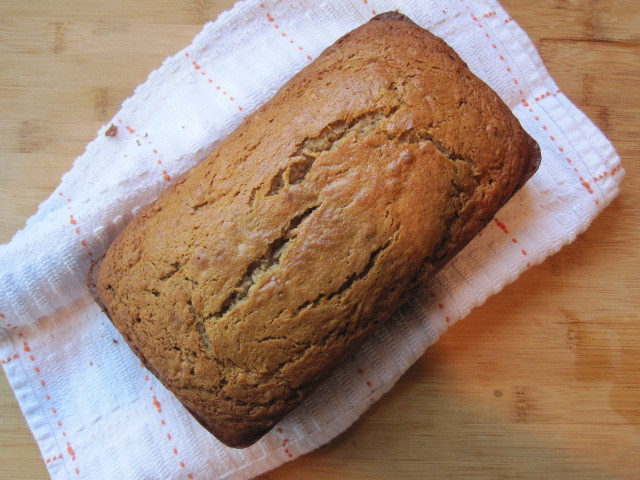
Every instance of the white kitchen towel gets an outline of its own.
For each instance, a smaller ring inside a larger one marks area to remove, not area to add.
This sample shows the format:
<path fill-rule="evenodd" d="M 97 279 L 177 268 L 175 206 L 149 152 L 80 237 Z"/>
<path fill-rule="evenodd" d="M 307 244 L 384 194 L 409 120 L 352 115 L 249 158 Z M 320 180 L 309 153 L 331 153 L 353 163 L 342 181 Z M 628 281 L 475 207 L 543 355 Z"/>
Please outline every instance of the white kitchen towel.
<path fill-rule="evenodd" d="M 616 195 L 623 173 L 618 156 L 605 136 L 567 99 L 547 73 L 529 38 L 494 0 L 343 0 L 327 1 L 246 0 L 207 25 L 188 47 L 166 60 L 124 104 L 111 123 L 106 124 L 53 193 L 9 244 L 0 247 L 0 355 L 4 369 L 53 478 L 127 479 L 132 478 L 249 478 L 316 448 L 342 432 L 395 383 L 398 378 L 451 325 L 519 275 L 575 239 Z M 269 99 L 282 84 L 344 34 L 380 12 L 398 9 L 451 44 L 475 73 L 494 88 L 541 146 L 544 159 L 538 172 L 471 244 L 385 326 L 305 402 L 256 445 L 244 450 L 227 449 L 198 425 L 167 390 L 143 367 L 91 299 L 84 283 L 86 270 L 139 208 L 152 200 L 178 176 L 200 160 L 247 115 Z M 118 128 L 114 136 L 104 135 L 111 124 Z"/>

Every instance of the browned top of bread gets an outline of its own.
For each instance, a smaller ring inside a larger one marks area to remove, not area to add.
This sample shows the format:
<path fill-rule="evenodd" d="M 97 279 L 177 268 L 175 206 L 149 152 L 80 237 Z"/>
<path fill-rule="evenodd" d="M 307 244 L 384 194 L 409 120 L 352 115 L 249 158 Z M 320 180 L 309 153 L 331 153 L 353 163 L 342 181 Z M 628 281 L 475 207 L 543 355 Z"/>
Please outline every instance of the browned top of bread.
<path fill-rule="evenodd" d="M 92 271 L 96 296 L 110 318 L 145 363 L 207 429 L 228 445 L 239 447 L 253 443 L 306 397 L 311 390 L 375 328 L 391 316 L 416 283 L 430 275 L 475 236 L 539 165 L 539 149 L 497 95 L 471 72 L 454 51 L 441 40 L 398 14 L 385 14 L 346 35 L 286 84 L 271 101 L 254 113 L 211 154 L 129 224 Z"/>

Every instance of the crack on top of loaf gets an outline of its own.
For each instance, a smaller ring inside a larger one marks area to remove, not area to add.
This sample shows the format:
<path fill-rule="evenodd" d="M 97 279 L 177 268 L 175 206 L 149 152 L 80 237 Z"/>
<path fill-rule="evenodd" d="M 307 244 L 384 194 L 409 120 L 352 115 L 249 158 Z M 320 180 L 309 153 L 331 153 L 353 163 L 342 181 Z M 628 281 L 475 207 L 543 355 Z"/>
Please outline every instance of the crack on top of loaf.
<path fill-rule="evenodd" d="M 207 161 L 209 164 L 207 176 L 211 178 L 208 184 L 208 188 L 211 189 L 216 183 L 220 181 L 220 176 L 226 173 L 224 169 L 216 169 L 215 167 L 219 166 L 218 161 L 220 157 L 220 152 L 218 151 L 211 155 Z M 194 212 L 196 212 L 201 209 L 216 205 L 223 197 L 233 194 L 235 197 L 240 193 L 239 190 L 234 189 L 230 189 L 216 196 L 207 197 L 190 206 Z M 250 146 L 243 149 L 242 154 L 235 162 L 234 168 L 239 169 L 251 156 L 258 148 L 263 140 L 262 136 L 258 141 L 254 143 Z"/>
<path fill-rule="evenodd" d="M 361 271 L 351 273 L 336 290 L 328 294 L 322 293 L 312 300 L 307 300 L 297 307 L 294 311 L 299 312 L 308 308 L 315 308 L 325 299 L 329 301 L 342 294 L 352 287 L 355 282 L 362 279 L 367 276 L 374 266 L 379 255 L 391 245 L 392 241 L 391 239 L 384 244 L 371 252 L 367 263 Z"/>
<path fill-rule="evenodd" d="M 399 232 L 395 231 L 391 237 L 383 244 L 371 251 L 367 260 L 366 264 L 346 277 L 342 283 L 333 291 L 329 293 L 322 293 L 312 300 L 308 300 L 293 310 L 293 317 L 300 315 L 302 311 L 308 308 L 315 308 L 322 304 L 332 301 L 336 301 L 351 309 L 346 318 L 355 318 L 360 307 L 360 303 L 344 303 L 344 294 L 351 289 L 358 282 L 371 274 L 379 263 L 380 256 L 397 240 Z M 287 349 L 291 348 L 292 357 L 269 369 L 270 375 L 280 371 L 285 367 L 295 363 L 311 348 L 324 346 L 333 338 L 337 338 L 346 335 L 349 330 L 356 330 L 364 328 L 362 322 L 349 323 L 326 331 L 322 337 L 316 341 L 302 342 L 285 336 L 275 335 L 269 331 L 268 327 L 282 315 L 283 309 L 265 328 L 264 332 L 265 336 L 256 338 L 251 342 L 257 345 L 267 342 L 279 340 L 287 342 Z M 265 374 L 264 372 L 248 366 L 239 367 L 232 363 L 234 368 L 240 368 L 246 372 Z"/>
<path fill-rule="evenodd" d="M 352 135 L 366 135 L 379 128 L 384 121 L 392 116 L 398 110 L 399 105 L 365 112 L 349 120 L 340 119 L 328 124 L 315 136 L 308 136 L 296 145 L 296 149 L 290 157 L 290 163 L 278 171 L 271 180 L 269 189 L 266 196 L 272 196 L 277 194 L 287 186 L 300 184 L 305 180 L 312 168 L 317 157 L 324 153 L 335 151 L 344 141 Z"/>
<path fill-rule="evenodd" d="M 179 262 L 175 262 L 170 265 L 170 270 L 161 277 L 158 279 L 161 281 L 166 281 L 178 273 L 183 266 L 182 262 L 177 261 Z"/>
<path fill-rule="evenodd" d="M 399 105 L 383 109 L 377 109 L 372 111 L 368 111 L 357 116 L 348 121 L 343 119 L 337 120 L 328 124 L 321 130 L 317 136 L 311 137 L 306 137 L 303 141 L 299 143 L 296 151 L 293 156 L 299 156 L 306 153 L 318 154 L 335 150 L 346 137 L 352 133 L 356 133 L 360 135 L 369 133 L 379 127 L 384 120 L 389 118 L 398 110 Z"/>
<path fill-rule="evenodd" d="M 460 155 L 450 150 L 438 139 L 426 130 L 413 130 L 411 131 L 406 131 L 398 136 L 398 142 L 401 143 L 411 144 L 424 142 L 428 142 L 432 144 L 440 154 L 452 161 L 455 162 L 461 161 L 467 163 L 472 163 Z"/>
<path fill-rule="evenodd" d="M 447 220 L 445 229 L 445 233 L 440 241 L 431 254 L 421 260 L 421 266 L 417 273 L 416 277 L 410 281 L 412 285 L 416 284 L 445 260 L 452 251 L 446 247 L 453 236 L 453 229 L 461 221 L 461 213 L 465 208 L 469 200 L 479 185 L 475 164 L 461 157 L 461 162 L 454 164 L 456 168 L 455 174 L 451 177 L 450 182 L 452 189 L 449 198 L 452 205 L 454 205 L 453 213 Z M 466 167 L 472 170 L 471 177 L 467 177 L 468 182 L 460 181 L 460 171 Z"/>
<path fill-rule="evenodd" d="M 213 352 L 210 339 L 206 332 L 206 326 L 202 318 L 196 314 L 193 304 L 191 299 L 187 303 L 190 312 L 194 319 L 195 324 L 199 335 L 206 350 L 210 354 L 214 353 Z"/>
<path fill-rule="evenodd" d="M 203 321 L 211 319 L 219 320 L 233 310 L 249 296 L 251 292 L 261 280 L 280 265 L 281 261 L 297 236 L 300 230 L 301 225 L 308 219 L 320 205 L 314 205 L 309 207 L 301 213 L 292 217 L 287 225 L 282 231 L 281 235 L 270 243 L 266 248 L 264 254 L 250 263 L 248 265 L 244 274 L 229 294 L 221 304 L 218 310 L 214 313 L 207 316 Z"/>

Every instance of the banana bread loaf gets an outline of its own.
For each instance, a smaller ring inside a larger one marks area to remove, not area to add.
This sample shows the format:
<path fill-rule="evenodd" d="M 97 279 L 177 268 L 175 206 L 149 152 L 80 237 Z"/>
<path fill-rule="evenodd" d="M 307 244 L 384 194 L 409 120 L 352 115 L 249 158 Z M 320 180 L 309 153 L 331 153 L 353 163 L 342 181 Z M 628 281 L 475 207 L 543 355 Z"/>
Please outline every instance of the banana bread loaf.
<path fill-rule="evenodd" d="M 255 442 L 296 406 L 376 328 L 389 319 L 418 283 L 423 282 L 470 241 L 535 170 L 540 162 L 540 150 L 498 96 L 471 72 L 454 51 L 441 40 L 398 13 L 386 13 L 346 35 L 293 78 L 266 104 L 253 114 L 206 159 L 181 178 L 127 226 L 89 273 L 90 286 L 99 304 L 147 367 L 169 388 L 201 424 L 229 447 L 245 447 Z"/>

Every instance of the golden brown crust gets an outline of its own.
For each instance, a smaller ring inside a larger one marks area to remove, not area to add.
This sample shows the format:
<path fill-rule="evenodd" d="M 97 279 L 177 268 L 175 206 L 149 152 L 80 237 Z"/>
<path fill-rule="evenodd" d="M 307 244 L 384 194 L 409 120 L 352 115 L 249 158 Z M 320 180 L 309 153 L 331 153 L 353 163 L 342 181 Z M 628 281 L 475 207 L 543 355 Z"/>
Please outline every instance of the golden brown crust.
<path fill-rule="evenodd" d="M 470 241 L 535 170 L 541 158 L 537 147 L 497 95 L 471 73 L 455 52 L 444 42 L 397 13 L 387 13 L 346 35 L 286 84 L 273 99 L 252 115 L 212 153 L 131 222 L 92 271 L 98 302 L 142 360 L 208 430 L 229 446 L 244 447 L 256 441 L 292 409 L 376 328 L 390 318 L 414 285 L 428 277 Z"/>

